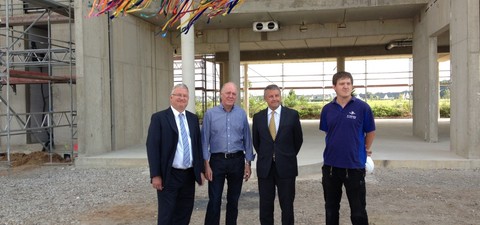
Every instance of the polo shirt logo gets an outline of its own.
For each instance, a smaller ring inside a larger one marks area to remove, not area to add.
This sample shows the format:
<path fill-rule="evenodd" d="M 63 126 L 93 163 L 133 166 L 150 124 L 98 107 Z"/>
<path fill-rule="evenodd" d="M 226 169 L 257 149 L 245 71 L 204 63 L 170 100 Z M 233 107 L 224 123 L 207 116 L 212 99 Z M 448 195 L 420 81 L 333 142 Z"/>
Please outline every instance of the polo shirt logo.
<path fill-rule="evenodd" d="M 347 118 L 352 119 L 356 119 L 356 115 L 354 111 L 350 111 L 347 116 Z"/>

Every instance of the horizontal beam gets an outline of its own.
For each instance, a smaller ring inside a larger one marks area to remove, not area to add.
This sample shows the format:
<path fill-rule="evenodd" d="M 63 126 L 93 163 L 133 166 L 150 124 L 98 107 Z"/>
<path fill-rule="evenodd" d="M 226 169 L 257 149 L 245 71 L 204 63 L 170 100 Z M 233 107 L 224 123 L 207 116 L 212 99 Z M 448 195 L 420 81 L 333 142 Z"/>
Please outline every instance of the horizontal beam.
<path fill-rule="evenodd" d="M 376 45 L 374 46 L 365 46 L 343 47 L 308 48 L 304 49 L 285 49 L 275 50 L 241 51 L 240 54 L 240 59 L 242 62 L 249 61 L 263 61 L 286 60 L 322 59 L 323 58 L 351 57 L 372 56 L 402 55 L 408 54 L 412 54 L 412 47 L 404 47 L 394 48 L 390 50 L 386 50 L 384 45 Z M 217 52 L 214 59 L 218 62 L 223 62 L 228 61 L 228 52 Z M 438 53 L 449 52 L 449 46 L 444 47 L 438 47 Z"/>
<path fill-rule="evenodd" d="M 73 75 L 70 79 L 70 76 L 49 76 L 48 74 L 40 72 L 30 71 L 10 70 L 10 84 L 29 84 L 44 83 L 48 83 L 48 81 L 56 83 L 69 83 L 71 79 L 72 81 L 75 85 L 76 82 L 76 77 L 74 76 Z M 6 84 L 6 80 L 2 78 L 2 84 Z"/>
<path fill-rule="evenodd" d="M 50 81 L 46 80 L 32 79 L 21 78 L 11 77 L 9 83 L 11 85 L 31 84 L 46 84 Z M 2 85 L 6 85 L 7 84 L 6 80 L 2 79 L 1 82 Z"/>
<path fill-rule="evenodd" d="M 412 84 L 408 84 L 404 83 L 406 84 L 398 84 L 378 85 L 353 85 L 353 88 L 376 88 L 395 87 L 411 87 L 414 85 Z M 321 87 L 307 86 L 303 87 L 293 86 L 287 86 L 281 87 L 284 89 L 310 90 L 311 89 L 315 90 L 322 89 L 333 89 L 333 86 L 331 85 L 326 85 L 328 86 Z M 264 87 L 249 87 L 248 90 L 263 90 L 266 88 Z M 243 88 L 239 88 L 242 90 L 243 90 Z"/>
<path fill-rule="evenodd" d="M 64 16 L 69 17 L 73 19 L 74 17 L 74 11 L 72 6 L 70 10 L 69 11 L 69 6 L 58 2 L 53 0 L 23 0 L 21 1 L 26 2 L 38 7 L 45 8 Z"/>
<path fill-rule="evenodd" d="M 9 17 L 9 26 L 26 26 L 31 24 L 38 18 L 38 14 L 24 14 L 20 15 L 14 15 Z M 69 22 L 69 18 L 58 14 L 52 14 L 50 17 L 50 23 L 53 24 L 67 23 Z M 39 19 L 36 23 L 36 25 L 44 25 L 48 24 L 49 20 L 48 17 L 44 16 L 43 17 Z M 6 25 L 5 20 L 6 22 L 6 17 L 1 17 L 0 20 L 0 26 L 5 27 Z"/>

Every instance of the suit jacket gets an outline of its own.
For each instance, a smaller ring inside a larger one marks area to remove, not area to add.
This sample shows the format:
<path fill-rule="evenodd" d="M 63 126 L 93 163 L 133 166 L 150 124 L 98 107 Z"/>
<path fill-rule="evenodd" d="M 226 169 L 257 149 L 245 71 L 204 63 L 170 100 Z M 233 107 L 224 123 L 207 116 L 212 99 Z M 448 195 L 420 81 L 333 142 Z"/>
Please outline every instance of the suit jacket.
<path fill-rule="evenodd" d="M 275 164 L 280 178 L 291 178 L 298 175 L 297 155 L 303 142 L 303 135 L 298 112 L 295 110 L 282 106 L 281 109 L 279 127 L 278 126 L 275 142 L 272 138 L 269 131 L 267 109 L 265 109 L 255 114 L 253 118 L 252 133 L 253 145 L 257 153 L 257 176 L 260 178 L 267 178 L 273 159 L 273 154 L 275 151 Z"/>
<path fill-rule="evenodd" d="M 152 114 L 146 144 L 148 160 L 150 171 L 150 177 L 160 176 L 164 184 L 169 181 L 169 177 L 171 173 L 172 166 L 180 134 L 177 128 L 174 114 L 171 108 Z M 204 165 L 201 146 L 201 139 L 198 116 L 186 110 L 185 113 L 190 132 L 193 167 L 197 183 L 201 184 L 201 177 L 200 173 L 204 171 Z"/>

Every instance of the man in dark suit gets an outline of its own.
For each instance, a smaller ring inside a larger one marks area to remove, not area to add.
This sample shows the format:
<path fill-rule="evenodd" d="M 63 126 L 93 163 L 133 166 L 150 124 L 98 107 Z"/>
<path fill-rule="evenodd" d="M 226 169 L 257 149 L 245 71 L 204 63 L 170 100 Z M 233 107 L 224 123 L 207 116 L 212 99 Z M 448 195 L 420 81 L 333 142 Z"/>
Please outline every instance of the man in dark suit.
<path fill-rule="evenodd" d="M 152 115 L 146 143 L 148 160 L 150 169 L 150 174 L 152 186 L 157 190 L 158 206 L 158 225 L 188 225 L 193 211 L 195 191 L 195 181 L 201 185 L 204 183 L 204 166 L 201 145 L 201 138 L 198 117 L 194 114 L 185 110 L 188 103 L 189 96 L 188 87 L 184 84 L 179 84 L 173 87 L 170 97 L 170 101 L 171 107 Z"/>
<path fill-rule="evenodd" d="M 303 135 L 298 112 L 294 110 L 281 105 L 281 94 L 278 85 L 269 85 L 264 90 L 264 98 L 268 105 L 268 108 L 256 113 L 253 118 L 252 134 L 253 144 L 258 156 L 257 161 L 257 172 L 260 201 L 260 221 L 262 225 L 274 225 L 274 212 L 275 188 L 277 188 L 280 206 L 282 211 L 282 225 L 294 225 L 294 205 L 296 176 L 298 175 L 297 155 L 303 142 Z"/>

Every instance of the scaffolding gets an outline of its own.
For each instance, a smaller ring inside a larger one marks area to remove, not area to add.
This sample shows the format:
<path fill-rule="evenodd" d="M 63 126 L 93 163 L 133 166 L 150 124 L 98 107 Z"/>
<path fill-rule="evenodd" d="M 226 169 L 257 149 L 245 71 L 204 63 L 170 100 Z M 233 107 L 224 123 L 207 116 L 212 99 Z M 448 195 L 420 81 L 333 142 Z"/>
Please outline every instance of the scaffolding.
<path fill-rule="evenodd" d="M 215 61 L 214 55 L 204 55 L 195 57 L 194 65 L 195 75 L 194 73 L 195 81 L 195 100 L 196 104 L 199 104 L 196 113 L 202 115 L 207 111 L 209 101 L 213 104 L 209 107 L 216 105 L 219 100 L 220 74 L 219 76 L 218 64 Z M 175 58 L 173 66 L 174 70 L 174 84 L 182 83 L 182 62 L 179 58 Z"/>
<path fill-rule="evenodd" d="M 74 74 L 75 58 L 75 45 L 73 41 L 73 34 L 72 25 L 74 21 L 73 0 L 5 0 L 4 5 L 0 5 L 1 20 L 0 25 L 3 30 L 0 35 L 5 41 L 5 45 L 0 48 L 0 131 L 0 141 L 5 143 L 1 143 L 0 153 L 7 156 L 7 164 L 11 166 L 11 158 L 12 136 L 23 135 L 25 143 L 38 143 L 42 145 L 44 151 L 48 151 L 52 163 L 52 155 L 55 148 L 54 131 L 59 128 L 68 129 L 70 133 L 63 148 L 55 150 L 64 153 L 64 158 L 71 161 L 74 157 L 77 134 L 75 97 L 73 89 L 76 82 Z M 63 106 L 64 110 L 60 110 L 54 106 L 54 87 L 58 84 L 68 85 L 63 90 L 59 90 L 60 94 L 71 105 Z M 53 38 L 52 31 L 52 24 L 67 24 L 68 32 L 62 40 Z M 11 94 L 17 94 L 17 85 L 25 85 L 25 98 L 23 103 L 13 102 Z M 25 112 L 21 112 L 13 107 L 24 104 Z M 32 105 L 37 108 L 43 103 L 41 111 L 31 109 Z M 41 95 L 42 102 L 38 102 L 39 96 L 34 95 Z M 67 96 L 65 92 L 69 92 L 69 100 Z"/>

